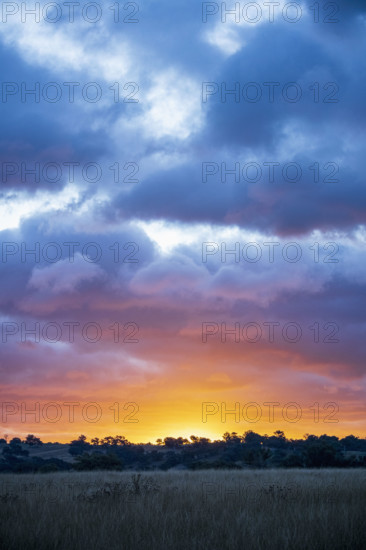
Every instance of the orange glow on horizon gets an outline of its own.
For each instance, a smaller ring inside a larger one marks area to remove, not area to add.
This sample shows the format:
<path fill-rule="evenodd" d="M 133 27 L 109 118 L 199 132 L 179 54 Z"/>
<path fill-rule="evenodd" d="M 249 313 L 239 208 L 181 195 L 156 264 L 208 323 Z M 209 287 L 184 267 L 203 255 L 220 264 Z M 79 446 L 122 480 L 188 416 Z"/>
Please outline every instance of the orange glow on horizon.
<path fill-rule="evenodd" d="M 11 437 L 24 437 L 30 433 L 39 436 L 45 442 L 57 441 L 64 444 L 84 433 L 89 440 L 94 437 L 102 438 L 111 435 L 123 435 L 133 443 L 154 443 L 158 438 L 173 437 L 181 437 L 189 439 L 191 435 L 208 438 L 212 440 L 221 439 L 225 432 L 236 432 L 240 435 L 249 430 L 265 435 L 272 435 L 275 430 L 284 431 L 287 438 L 301 438 L 308 433 L 316 435 L 326 434 L 341 437 L 352 434 L 365 438 L 366 433 L 358 411 L 348 410 L 347 415 L 343 414 L 342 422 L 328 422 L 327 420 L 336 420 L 340 413 L 311 407 L 301 409 L 302 417 L 298 422 L 284 421 L 282 412 L 286 409 L 280 406 L 272 408 L 273 418 L 269 416 L 269 406 L 261 406 L 262 418 L 257 421 L 249 421 L 250 416 L 255 410 L 255 406 L 249 405 L 245 410 L 248 414 L 248 419 L 243 419 L 244 405 L 234 401 L 228 401 L 226 405 L 218 401 L 204 405 L 200 402 L 185 403 L 167 401 L 163 403 L 140 403 L 138 411 L 133 403 L 119 404 L 108 402 L 99 405 L 103 415 L 98 422 L 86 421 L 86 412 L 92 420 L 97 410 L 91 402 L 79 407 L 75 407 L 74 421 L 69 423 L 65 416 L 71 408 L 62 408 L 63 417 L 57 422 L 46 422 L 42 416 L 46 411 L 51 419 L 51 411 L 57 411 L 48 401 L 40 405 L 41 420 L 37 422 L 29 404 L 24 406 L 26 423 L 21 421 L 21 409 L 17 415 L 9 413 L 7 421 L 1 425 L 1 432 Z M 288 409 L 288 416 L 293 420 L 296 409 L 292 405 Z M 319 413 L 319 421 L 314 422 L 314 416 Z M 240 411 L 240 415 L 235 416 L 234 411 Z"/>

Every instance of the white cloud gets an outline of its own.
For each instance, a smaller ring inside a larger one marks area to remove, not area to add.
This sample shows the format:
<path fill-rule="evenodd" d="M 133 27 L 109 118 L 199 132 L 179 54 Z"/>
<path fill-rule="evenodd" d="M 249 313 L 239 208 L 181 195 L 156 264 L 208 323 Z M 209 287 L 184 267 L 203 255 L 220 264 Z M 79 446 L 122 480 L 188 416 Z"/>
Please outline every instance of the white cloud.
<path fill-rule="evenodd" d="M 225 54 L 229 56 L 233 55 L 241 49 L 246 43 L 241 39 L 236 31 L 232 27 L 228 25 L 219 24 L 213 28 L 207 31 L 204 35 L 204 40 L 209 44 L 218 48 Z"/>
<path fill-rule="evenodd" d="M 146 137 L 156 139 L 168 137 L 184 140 L 200 129 L 203 123 L 203 113 L 201 107 L 201 84 L 184 75 L 172 69 L 153 76 L 152 85 L 143 92 L 142 113 L 125 122 L 125 114 L 117 123 L 118 127 L 124 126 L 127 132 L 141 129 Z"/>
<path fill-rule="evenodd" d="M 150 239 L 158 245 L 163 254 L 169 254 L 177 247 L 183 245 L 198 245 L 202 246 L 202 242 L 214 242 L 233 241 L 251 242 L 260 239 L 260 233 L 257 233 L 241 229 L 236 226 L 219 227 L 206 224 L 184 224 L 164 221 L 159 221 L 146 222 L 140 221 L 136 222 L 137 226 L 144 230 Z"/>
<path fill-rule="evenodd" d="M 132 64 L 132 55 L 133 51 L 126 39 L 111 37 L 102 22 L 92 33 L 88 32 L 87 23 L 78 23 L 53 25 L 42 20 L 38 24 L 30 20 L 25 23 L 10 19 L 7 23 L 0 26 L 0 36 L 5 44 L 16 49 L 27 63 L 44 67 L 68 79 L 72 76 L 69 72 L 76 73 L 82 72 L 90 78 L 102 79 L 112 84 L 127 77 L 131 81 L 132 71 L 136 74 L 136 64 Z"/>
<path fill-rule="evenodd" d="M 15 194 L 10 192 L 2 196 L 2 200 L 0 204 L 0 231 L 8 229 L 16 229 L 24 219 L 43 213 L 48 213 L 55 211 L 66 209 L 68 205 L 78 201 L 80 194 L 80 190 L 74 185 L 68 185 L 61 191 L 57 193 L 49 191 L 37 191 L 33 196 L 25 192 Z"/>

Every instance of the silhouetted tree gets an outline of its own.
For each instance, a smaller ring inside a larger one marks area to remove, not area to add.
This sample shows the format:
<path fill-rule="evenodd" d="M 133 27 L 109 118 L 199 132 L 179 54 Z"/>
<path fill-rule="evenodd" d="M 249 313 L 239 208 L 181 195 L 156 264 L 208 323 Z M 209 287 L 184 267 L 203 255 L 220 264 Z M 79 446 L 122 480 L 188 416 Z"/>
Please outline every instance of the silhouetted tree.
<path fill-rule="evenodd" d="M 24 441 L 24 443 L 30 446 L 39 446 L 43 445 L 43 443 L 40 438 L 36 437 L 32 434 L 28 434 Z"/>
<path fill-rule="evenodd" d="M 164 445 L 169 448 L 179 448 L 183 446 L 184 445 L 189 443 L 187 439 L 182 437 L 176 438 L 171 437 L 168 437 L 164 438 Z"/>
<path fill-rule="evenodd" d="M 342 460 L 341 449 L 338 439 L 339 438 L 323 435 L 318 438 L 315 436 L 309 435 L 307 438 L 303 453 L 305 460 L 305 466 L 310 467 L 325 467 L 341 465 Z"/>
<path fill-rule="evenodd" d="M 71 441 L 69 449 L 69 453 L 73 456 L 76 456 L 81 455 L 89 449 L 90 449 L 91 445 L 87 443 L 87 439 L 85 435 L 80 435 L 78 439 L 76 440 Z"/>
<path fill-rule="evenodd" d="M 260 447 L 260 446 L 263 442 L 263 437 L 260 435 L 251 430 L 249 430 L 244 433 L 243 440 L 247 445 L 250 445 L 254 447 Z"/>

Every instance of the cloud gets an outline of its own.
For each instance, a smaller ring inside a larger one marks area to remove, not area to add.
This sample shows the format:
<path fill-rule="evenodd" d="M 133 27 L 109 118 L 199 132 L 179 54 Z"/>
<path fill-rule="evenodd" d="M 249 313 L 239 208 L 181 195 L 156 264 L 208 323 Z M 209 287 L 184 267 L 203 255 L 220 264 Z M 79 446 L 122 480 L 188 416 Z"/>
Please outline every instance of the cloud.
<path fill-rule="evenodd" d="M 62 260 L 48 267 L 42 269 L 38 268 L 33 269 L 29 282 L 29 287 L 38 291 L 45 291 L 50 294 L 73 293 L 77 292 L 82 284 L 105 278 L 103 270 L 97 265 L 87 262 L 85 258 L 80 254 L 75 254 L 72 265 L 69 260 Z"/>
<path fill-rule="evenodd" d="M 338 24 L 324 21 L 330 9 L 320 5 L 319 24 L 314 21 L 314 2 L 302 3 L 303 17 L 293 25 L 281 17 L 272 24 L 263 18 L 255 24 L 220 20 L 220 14 L 202 22 L 202 4 L 178 0 L 173 4 L 148 2 L 140 9 L 138 24 L 114 23 L 112 10 L 104 9 L 101 21 L 93 25 L 77 17 L 72 25 L 64 18 L 54 25 L 11 18 L 0 28 L 0 54 L 3 83 L 15 83 L 14 93 L 3 93 L 0 103 L 0 197 L 2 201 L 0 232 L 1 271 L 0 302 L 2 355 L 0 361 L 3 392 L 13 398 L 32 397 L 130 400 L 139 398 L 151 420 L 150 431 L 163 424 L 173 402 L 178 415 L 188 410 L 192 423 L 204 395 L 209 401 L 225 392 L 225 396 L 294 400 L 306 397 L 310 402 L 335 399 L 347 407 L 347 419 L 359 416 L 365 384 L 365 282 L 364 277 L 366 192 L 364 183 L 365 99 L 365 2 L 339 2 Z M 62 330 L 60 341 L 31 340 L 35 324 L 57 324 Z M 54 183 L 41 171 L 48 163 L 78 163 L 72 182 L 66 169 Z M 81 90 L 87 82 L 98 82 L 103 92 L 100 102 L 86 102 Z M 64 94 L 59 102 L 46 101 L 41 88 L 48 82 L 58 82 Z M 89 322 L 101 326 L 101 339 L 93 343 L 82 335 Z M 91 182 L 82 171 L 89 162 L 101 168 L 101 177 Z M 22 83 L 41 86 L 39 102 L 31 95 L 22 96 Z M 40 178 L 23 178 L 22 163 L 29 169 L 41 164 Z M 74 103 L 69 101 L 64 82 L 79 82 Z M 126 83 L 135 81 L 137 103 L 124 102 L 124 96 L 133 90 Z M 291 262 L 285 254 L 294 252 L 293 242 L 302 249 L 299 262 Z M 215 332 L 202 342 L 203 323 L 210 323 Z M 75 340 L 71 342 L 64 323 L 75 322 Z M 299 341 L 290 341 L 297 324 L 302 331 Z M 211 253 L 203 260 L 203 243 L 211 243 Z M 63 253 L 54 261 L 46 256 L 57 248 Z M 67 243 L 74 243 L 74 259 L 70 263 Z M 262 254 L 256 262 L 249 255 L 255 252 L 254 242 Z M 258 342 L 249 341 L 257 327 L 261 330 Z M 268 243 L 277 242 L 271 262 Z M 89 254 L 101 251 L 99 259 L 90 262 Z M 232 332 L 222 339 L 222 326 Z M 132 165 L 135 182 L 127 179 Z M 29 329 L 28 338 L 22 338 L 22 328 Z M 209 82 L 207 101 L 202 96 Z"/>

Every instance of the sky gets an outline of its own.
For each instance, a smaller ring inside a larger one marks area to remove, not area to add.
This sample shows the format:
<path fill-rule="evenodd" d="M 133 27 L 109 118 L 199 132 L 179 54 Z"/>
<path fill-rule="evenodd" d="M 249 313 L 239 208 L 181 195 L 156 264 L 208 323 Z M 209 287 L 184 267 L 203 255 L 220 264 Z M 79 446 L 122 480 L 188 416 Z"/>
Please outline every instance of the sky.
<path fill-rule="evenodd" d="M 45 441 L 67 441 L 82 433 L 89 437 L 122 434 L 134 442 L 154 441 L 157 437 L 198 435 L 218 439 L 225 431 L 269 433 L 281 428 L 290 437 L 302 437 L 305 433 L 366 436 L 365 307 L 366 226 L 365 145 L 366 4 L 362 1 L 235 3 L 160 0 L 124 3 L 40 3 L 39 13 L 31 13 L 35 3 L 2 2 L 0 32 L 1 88 L 0 115 L 0 270 L 0 371 L 1 433 L 12 436 L 36 433 Z"/>

